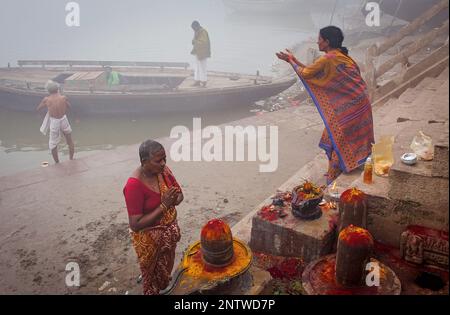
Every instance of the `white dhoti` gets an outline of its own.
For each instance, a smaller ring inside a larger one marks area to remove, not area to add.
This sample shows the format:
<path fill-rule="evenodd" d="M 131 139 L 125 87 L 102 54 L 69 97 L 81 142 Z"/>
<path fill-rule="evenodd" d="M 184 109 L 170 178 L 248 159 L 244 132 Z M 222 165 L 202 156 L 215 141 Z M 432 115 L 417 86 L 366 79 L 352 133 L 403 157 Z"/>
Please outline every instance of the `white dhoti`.
<path fill-rule="evenodd" d="M 46 136 L 50 127 L 50 117 L 48 112 L 47 112 L 42 124 L 40 128 L 40 132 L 44 135 Z"/>
<path fill-rule="evenodd" d="M 194 79 L 196 81 L 206 82 L 207 80 L 207 58 L 200 60 L 199 61 L 198 57 L 195 57 Z"/>
<path fill-rule="evenodd" d="M 71 127 L 67 118 L 65 114 L 61 119 L 57 119 L 52 117 L 50 117 L 50 127 L 49 146 L 50 150 L 52 150 L 57 147 L 57 146 L 61 140 L 61 133 L 64 133 L 66 135 L 71 133 L 72 131 Z"/>

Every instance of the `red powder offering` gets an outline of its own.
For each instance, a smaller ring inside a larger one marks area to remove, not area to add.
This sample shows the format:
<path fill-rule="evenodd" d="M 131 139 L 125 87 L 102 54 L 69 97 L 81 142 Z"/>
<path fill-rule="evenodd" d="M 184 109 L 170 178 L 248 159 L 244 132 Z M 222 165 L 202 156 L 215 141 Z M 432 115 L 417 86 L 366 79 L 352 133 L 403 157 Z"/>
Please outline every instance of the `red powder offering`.
<path fill-rule="evenodd" d="M 212 219 L 204 226 L 201 232 L 201 239 L 208 241 L 227 240 L 232 240 L 232 236 L 231 231 L 228 225 L 223 221 L 219 219 Z"/>
<path fill-rule="evenodd" d="M 351 225 L 349 226 L 340 232 L 339 236 L 339 240 L 343 242 L 347 245 L 353 247 L 369 246 L 373 246 L 374 241 L 370 233 L 365 229 Z"/>
<path fill-rule="evenodd" d="M 416 225 L 411 225 L 407 227 L 407 230 L 415 234 L 416 234 L 427 237 L 432 237 L 440 239 L 447 241 L 449 240 L 448 236 L 448 232 L 434 229 Z"/>
<path fill-rule="evenodd" d="M 270 205 L 262 207 L 259 213 L 260 217 L 267 221 L 273 221 L 277 220 L 279 216 L 277 211 L 276 210 L 274 205 Z"/>
<path fill-rule="evenodd" d="M 351 188 L 342 193 L 341 198 L 340 196 L 340 201 L 346 203 L 356 203 L 364 201 L 366 199 L 366 195 L 361 191 L 356 188 Z"/>
<path fill-rule="evenodd" d="M 293 258 L 289 258 L 274 266 L 268 269 L 267 271 L 269 271 L 272 277 L 276 279 L 291 279 L 298 278 L 300 274 L 300 263 L 299 259 Z"/>

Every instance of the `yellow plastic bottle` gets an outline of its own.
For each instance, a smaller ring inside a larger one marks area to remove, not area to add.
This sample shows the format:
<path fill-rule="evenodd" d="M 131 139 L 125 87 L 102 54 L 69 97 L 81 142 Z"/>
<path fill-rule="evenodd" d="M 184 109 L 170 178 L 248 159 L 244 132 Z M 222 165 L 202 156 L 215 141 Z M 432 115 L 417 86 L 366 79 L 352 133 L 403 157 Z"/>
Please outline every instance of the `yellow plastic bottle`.
<path fill-rule="evenodd" d="M 364 168 L 363 182 L 366 184 L 372 184 L 373 182 L 373 167 L 372 158 L 370 157 L 368 157 L 365 163 Z"/>

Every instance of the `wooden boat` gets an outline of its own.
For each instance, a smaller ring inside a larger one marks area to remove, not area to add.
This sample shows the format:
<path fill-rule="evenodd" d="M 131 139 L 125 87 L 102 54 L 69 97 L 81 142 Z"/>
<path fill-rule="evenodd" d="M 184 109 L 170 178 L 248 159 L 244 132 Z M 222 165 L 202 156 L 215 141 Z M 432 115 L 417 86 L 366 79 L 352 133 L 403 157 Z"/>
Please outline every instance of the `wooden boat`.
<path fill-rule="evenodd" d="M 247 105 L 259 100 L 278 94 L 295 83 L 296 79 L 292 77 L 274 78 L 257 75 L 245 75 L 221 72 L 208 72 L 208 83 L 206 87 L 194 87 L 192 72 L 186 63 L 123 62 L 89 61 L 30 61 L 18 61 L 18 67 L 10 68 L 0 68 L 0 107 L 21 111 L 34 111 L 37 105 L 47 94 L 45 83 L 49 80 L 53 80 L 61 84 L 62 93 L 69 98 L 74 112 L 84 114 L 99 114 L 148 113 L 182 111 L 201 111 L 222 107 L 229 107 Z M 120 74 L 120 83 L 112 86 L 107 84 L 108 71 L 104 67 L 111 67 Z"/>

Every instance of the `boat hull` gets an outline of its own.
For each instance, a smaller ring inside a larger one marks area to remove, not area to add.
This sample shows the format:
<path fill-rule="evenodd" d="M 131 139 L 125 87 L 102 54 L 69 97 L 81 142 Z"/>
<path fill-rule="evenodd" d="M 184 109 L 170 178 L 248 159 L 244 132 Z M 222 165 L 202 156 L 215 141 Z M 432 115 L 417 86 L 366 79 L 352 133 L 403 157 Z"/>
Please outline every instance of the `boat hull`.
<path fill-rule="evenodd" d="M 288 79 L 268 84 L 258 84 L 250 86 L 216 89 L 197 89 L 190 91 L 177 91 L 162 93 L 134 94 L 120 94 L 72 93 L 68 92 L 64 93 L 68 98 L 72 106 L 71 112 L 78 114 L 110 114 L 114 115 L 131 113 L 138 114 L 165 112 L 192 112 L 249 105 L 254 102 L 280 93 L 294 84 L 297 79 Z M 42 92 L 0 86 L 0 107 L 17 111 L 34 111 L 39 103 L 47 94 Z"/>

